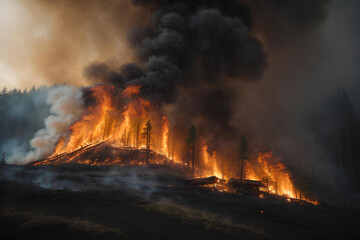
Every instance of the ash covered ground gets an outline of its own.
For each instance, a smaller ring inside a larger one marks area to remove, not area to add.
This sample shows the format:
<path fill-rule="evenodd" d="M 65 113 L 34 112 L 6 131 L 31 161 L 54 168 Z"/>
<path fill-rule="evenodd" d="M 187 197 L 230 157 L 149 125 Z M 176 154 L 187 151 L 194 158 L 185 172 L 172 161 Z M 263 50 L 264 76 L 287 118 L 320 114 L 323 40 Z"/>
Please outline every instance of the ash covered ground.
<path fill-rule="evenodd" d="M 136 166 L 126 167 L 71 165 L 26 167 L 3 165 L 1 169 L 0 186 L 0 235 L 1 239 L 22 239 L 26 238 L 37 239 L 62 239 L 66 238 L 73 239 L 357 239 L 360 235 L 359 225 L 360 221 L 360 208 L 354 205 L 336 206 L 323 203 L 317 206 L 303 202 L 289 202 L 284 198 L 260 198 L 256 196 L 226 193 L 216 189 L 186 185 L 184 169 L 160 166 Z"/>

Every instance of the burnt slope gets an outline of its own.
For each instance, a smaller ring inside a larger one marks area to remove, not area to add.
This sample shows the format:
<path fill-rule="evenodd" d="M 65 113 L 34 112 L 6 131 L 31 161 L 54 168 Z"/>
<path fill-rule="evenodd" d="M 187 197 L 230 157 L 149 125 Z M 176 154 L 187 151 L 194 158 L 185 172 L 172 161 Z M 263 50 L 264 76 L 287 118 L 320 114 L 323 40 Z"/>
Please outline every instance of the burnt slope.
<path fill-rule="evenodd" d="M 146 157 L 146 149 L 139 149 L 128 147 L 120 147 L 113 144 L 109 142 L 101 142 L 96 144 L 84 146 L 74 151 L 69 153 L 65 153 L 42 160 L 30 163 L 29 162 L 29 166 L 46 165 L 76 164 L 105 165 L 132 165 L 141 163 L 145 163 Z M 150 163 L 159 162 L 172 162 L 165 156 L 150 150 Z"/>

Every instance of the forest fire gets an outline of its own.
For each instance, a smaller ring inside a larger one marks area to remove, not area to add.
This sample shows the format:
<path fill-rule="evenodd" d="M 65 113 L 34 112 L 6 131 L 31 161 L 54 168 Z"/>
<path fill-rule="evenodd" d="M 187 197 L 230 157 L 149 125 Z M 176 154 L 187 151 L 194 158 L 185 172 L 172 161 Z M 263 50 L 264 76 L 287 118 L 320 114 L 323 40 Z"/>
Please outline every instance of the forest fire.
<path fill-rule="evenodd" d="M 111 140 L 118 146 L 122 146 L 139 147 L 140 129 L 142 123 L 146 116 L 147 110 L 150 106 L 149 102 L 138 96 L 140 86 L 130 86 L 120 93 L 123 100 L 129 101 L 128 104 L 124 105 L 120 112 L 115 109 L 113 104 L 112 97 L 113 87 L 102 85 L 91 88 L 92 96 L 96 102 L 95 106 L 89 106 L 89 112 L 83 116 L 70 127 L 71 134 L 67 139 L 62 138 L 56 146 L 55 150 L 51 157 L 61 154 L 72 152 L 85 146 L 92 145 L 97 143 Z"/>
<path fill-rule="evenodd" d="M 205 140 L 198 146 L 191 148 L 191 144 L 186 139 L 188 148 L 184 156 L 178 149 L 170 145 L 170 123 L 166 115 L 158 116 L 151 112 L 151 103 L 139 95 L 141 86 L 129 86 L 121 92 L 120 107 L 115 106 L 114 95 L 115 88 L 105 85 L 98 85 L 90 89 L 92 99 L 96 102 L 90 105 L 86 114 L 72 124 L 70 128 L 71 134 L 60 139 L 53 152 L 47 159 L 35 163 L 32 165 L 55 165 L 68 163 L 75 164 L 104 165 L 142 165 L 147 163 L 154 164 L 177 164 L 189 169 L 189 176 L 197 178 L 206 178 L 214 176 L 225 181 L 229 180 L 231 176 L 238 176 L 235 172 L 227 169 L 222 159 L 218 157 L 216 151 L 210 152 Z M 244 172 L 244 181 L 259 181 L 263 184 L 260 190 L 264 192 L 288 197 L 290 199 L 299 199 L 316 203 L 301 196 L 296 189 L 291 178 L 291 174 L 280 160 L 271 152 L 259 153 L 257 161 L 245 161 Z M 195 154 L 198 150 L 200 154 Z M 151 126 L 151 121 L 154 127 Z"/>
<path fill-rule="evenodd" d="M 360 1 L 320 0 L 289 1 L 277 0 L 80 0 L 76 1 L 62 0 L 0 0 L 0 116 L 0 239 L 43 239 L 47 238 L 92 239 L 296 239 L 360 239 L 360 107 L 359 82 L 360 70 L 359 31 Z"/>
<path fill-rule="evenodd" d="M 291 199 L 299 199 L 304 200 L 310 202 L 314 204 L 318 204 L 318 202 L 307 198 L 301 195 L 294 185 L 291 174 L 287 169 L 285 165 L 281 162 L 279 158 L 274 157 L 272 151 L 269 152 L 259 153 L 256 161 L 252 162 L 246 161 L 245 175 L 248 179 L 253 180 L 261 181 L 265 186 L 261 190 L 269 193 L 288 197 Z"/>

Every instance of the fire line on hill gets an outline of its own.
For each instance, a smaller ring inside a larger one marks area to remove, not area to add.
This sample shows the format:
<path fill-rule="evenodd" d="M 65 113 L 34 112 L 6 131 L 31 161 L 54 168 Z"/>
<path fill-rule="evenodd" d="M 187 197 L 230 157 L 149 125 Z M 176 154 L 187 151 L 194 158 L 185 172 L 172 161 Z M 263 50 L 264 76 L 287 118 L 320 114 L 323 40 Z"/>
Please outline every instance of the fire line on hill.
<path fill-rule="evenodd" d="M 157 116 L 158 112 L 154 111 L 150 103 L 140 95 L 140 86 L 129 86 L 120 93 L 122 108 L 116 107 L 113 98 L 115 88 L 107 85 L 98 85 L 91 88 L 91 97 L 95 99 L 95 103 L 89 106 L 88 112 L 70 126 L 71 135 L 60 139 L 51 155 L 44 160 L 38 161 L 30 164 L 35 166 L 40 165 L 77 164 L 102 165 L 146 165 L 148 157 L 149 164 L 169 164 L 182 165 L 192 169 L 191 163 L 185 161 L 180 148 L 170 144 L 171 132 L 171 124 L 165 115 Z M 305 198 L 295 187 L 291 175 L 279 158 L 274 157 L 272 151 L 258 154 L 257 161 L 245 161 L 244 180 L 261 181 L 260 191 L 296 199 L 301 199 L 315 204 L 318 202 Z M 228 180 L 236 175 L 226 167 L 215 151 L 210 154 L 206 141 L 202 142 L 193 172 L 190 176 L 196 178 L 205 178 L 214 176 L 220 179 Z M 144 139 L 144 131 L 147 122 L 153 122 L 153 126 L 159 126 L 151 130 L 148 144 Z"/>

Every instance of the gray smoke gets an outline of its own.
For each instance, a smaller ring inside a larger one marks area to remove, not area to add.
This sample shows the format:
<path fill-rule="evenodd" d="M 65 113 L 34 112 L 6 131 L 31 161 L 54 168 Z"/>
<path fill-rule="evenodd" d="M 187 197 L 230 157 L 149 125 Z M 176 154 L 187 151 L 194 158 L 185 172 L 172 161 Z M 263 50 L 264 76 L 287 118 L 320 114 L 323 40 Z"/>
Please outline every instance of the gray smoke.
<path fill-rule="evenodd" d="M 176 185 L 184 183 L 183 172 L 178 169 L 167 167 L 156 167 L 140 166 L 128 167 L 106 166 L 93 166 L 86 169 L 82 167 L 72 165 L 68 166 L 46 166 L 29 168 L 17 166 L 4 166 L 0 167 L 0 180 L 5 181 L 17 182 L 26 185 L 53 190 L 81 191 L 102 190 L 105 188 L 108 190 L 121 191 L 137 195 L 144 198 L 150 198 L 152 194 L 160 191 L 163 189 L 168 189 L 170 184 Z"/>
<path fill-rule="evenodd" d="M 55 145 L 62 136 L 67 136 L 69 133 L 69 128 L 72 123 L 79 118 L 84 111 L 84 107 L 82 97 L 82 93 L 81 89 L 76 87 L 63 85 L 59 85 L 51 88 L 47 94 L 46 103 L 51 106 L 50 109 L 50 114 L 44 121 L 45 127 L 37 131 L 34 136 L 30 141 L 30 151 L 26 152 L 22 149 L 13 147 L 6 160 L 8 163 L 15 164 L 26 164 L 30 162 L 44 158 L 50 155 L 54 149 Z"/>
<path fill-rule="evenodd" d="M 300 1 L 296 0 L 289 0 L 285 1 L 281 0 L 244 0 L 250 6 L 253 11 L 255 26 L 254 31 L 260 35 L 262 39 L 268 47 L 266 50 L 270 52 L 277 52 L 283 50 L 290 43 L 297 40 L 301 36 L 306 35 L 316 30 L 318 30 L 321 25 L 328 17 L 328 11 L 331 1 L 329 0 L 304 0 Z"/>

